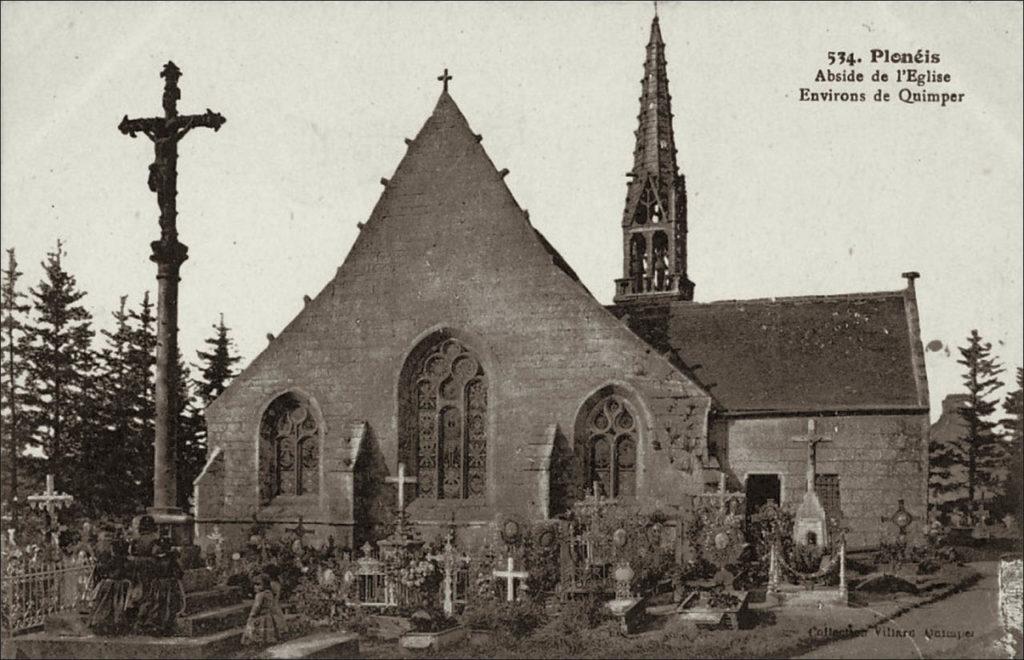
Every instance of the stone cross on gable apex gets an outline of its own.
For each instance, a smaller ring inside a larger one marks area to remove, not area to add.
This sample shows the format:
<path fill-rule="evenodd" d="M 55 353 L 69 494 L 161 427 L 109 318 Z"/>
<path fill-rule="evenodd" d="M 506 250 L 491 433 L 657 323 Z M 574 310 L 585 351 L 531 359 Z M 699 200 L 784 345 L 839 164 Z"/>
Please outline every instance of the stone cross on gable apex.
<path fill-rule="evenodd" d="M 823 442 L 831 442 L 832 438 L 822 435 L 816 433 L 816 421 L 813 419 L 807 419 L 807 434 L 790 438 L 795 442 L 803 442 L 807 443 L 806 487 L 808 492 L 812 492 L 816 489 L 814 484 L 816 473 L 816 444 Z"/>
<path fill-rule="evenodd" d="M 437 80 L 442 82 L 443 86 L 443 92 L 448 92 L 448 85 L 449 81 L 453 79 L 453 76 L 449 75 L 448 69 L 445 68 L 442 75 L 438 76 Z"/>
<path fill-rule="evenodd" d="M 405 471 L 405 466 L 404 462 L 399 462 L 398 466 L 397 477 L 386 477 L 385 481 L 389 483 L 397 483 L 398 489 L 398 499 L 397 506 L 400 516 L 404 511 L 405 504 L 404 489 L 405 483 L 416 484 L 419 480 L 414 476 L 406 476 Z"/>

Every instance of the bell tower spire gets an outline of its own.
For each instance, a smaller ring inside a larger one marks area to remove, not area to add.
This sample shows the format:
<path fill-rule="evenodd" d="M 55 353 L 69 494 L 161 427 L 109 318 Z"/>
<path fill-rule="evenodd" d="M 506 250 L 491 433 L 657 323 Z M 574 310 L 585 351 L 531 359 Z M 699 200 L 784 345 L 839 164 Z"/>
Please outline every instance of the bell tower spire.
<path fill-rule="evenodd" d="M 658 17 L 656 13 L 652 21 L 641 88 L 639 122 L 636 137 L 633 168 L 628 174 L 627 195 L 622 224 L 624 265 L 622 278 L 616 280 L 615 303 L 648 302 L 665 299 L 692 300 L 694 285 L 687 276 L 687 208 L 684 178 L 678 171 L 672 125 L 671 98 L 668 88 L 664 42 L 662 38 Z"/>

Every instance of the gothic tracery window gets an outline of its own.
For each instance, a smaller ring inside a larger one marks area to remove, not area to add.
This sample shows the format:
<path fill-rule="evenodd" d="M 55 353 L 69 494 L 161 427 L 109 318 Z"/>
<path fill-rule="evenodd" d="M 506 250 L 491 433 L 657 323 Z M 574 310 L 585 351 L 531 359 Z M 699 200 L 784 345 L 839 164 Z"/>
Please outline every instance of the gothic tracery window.
<path fill-rule="evenodd" d="M 639 225 L 644 225 L 649 221 L 653 224 L 661 222 L 662 215 L 657 193 L 651 179 L 648 179 L 645 183 L 637 203 L 634 215 L 634 222 Z"/>
<path fill-rule="evenodd" d="M 317 493 L 319 488 L 319 425 L 308 401 L 293 393 L 286 393 L 276 398 L 265 411 L 260 426 L 260 498 L 262 504 L 268 504 L 279 495 L 304 495 Z"/>
<path fill-rule="evenodd" d="M 486 492 L 487 445 L 487 379 L 480 361 L 474 353 L 456 338 L 445 338 L 414 358 L 407 386 L 404 434 L 402 441 L 403 460 L 416 468 L 418 496 L 435 499 L 482 499 Z"/>
<path fill-rule="evenodd" d="M 577 442 L 579 457 L 583 464 L 582 474 L 586 477 L 585 491 L 592 492 L 596 486 L 599 494 L 611 497 L 630 497 L 636 495 L 636 466 L 639 435 L 637 418 L 624 398 L 614 393 L 608 393 L 594 401 L 584 412 L 577 430 Z"/>

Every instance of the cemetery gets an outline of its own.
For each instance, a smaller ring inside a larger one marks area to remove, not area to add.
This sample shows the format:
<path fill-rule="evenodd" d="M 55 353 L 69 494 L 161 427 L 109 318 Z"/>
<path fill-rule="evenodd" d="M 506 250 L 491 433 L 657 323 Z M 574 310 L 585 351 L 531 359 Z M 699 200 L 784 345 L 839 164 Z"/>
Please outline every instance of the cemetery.
<path fill-rule="evenodd" d="M 156 657 L 386 657 L 421 654 L 490 657 L 640 657 L 652 654 L 734 655 L 753 656 L 788 654 L 859 633 L 897 613 L 957 592 L 978 577 L 962 563 L 940 527 L 933 526 L 924 543 L 912 543 L 905 530 L 913 521 L 901 505 L 878 519 L 891 540 L 875 553 L 846 554 L 842 520 L 827 519 L 813 490 L 797 509 L 768 503 L 752 516 L 744 516 L 744 495 L 726 491 L 725 480 L 697 499 L 692 511 L 668 511 L 591 494 L 558 519 L 533 524 L 510 517 L 494 520 L 485 539 L 463 544 L 453 523 L 438 537 L 426 539 L 405 513 L 404 474 L 399 473 L 397 506 L 377 541 L 354 550 L 327 543 L 314 545 L 303 522 L 277 533 L 255 516 L 244 544 L 230 546 L 218 528 L 174 552 L 184 597 L 169 629 L 154 631 L 128 619 L 116 621 L 100 616 L 109 593 L 100 574 L 127 537 L 133 539 L 127 565 L 144 562 L 133 549 L 158 536 L 137 518 L 129 531 L 109 522 L 85 524 L 78 536 L 49 534 L 49 545 L 20 543 L 11 531 L 4 539 L 3 621 L 5 640 L 22 657 Z M 278 600 L 282 623 L 272 639 L 251 639 L 251 613 L 265 581 Z M 72 503 L 51 484 L 34 500 L 47 520 Z M 137 578 L 127 577 L 124 589 L 129 592 Z"/>

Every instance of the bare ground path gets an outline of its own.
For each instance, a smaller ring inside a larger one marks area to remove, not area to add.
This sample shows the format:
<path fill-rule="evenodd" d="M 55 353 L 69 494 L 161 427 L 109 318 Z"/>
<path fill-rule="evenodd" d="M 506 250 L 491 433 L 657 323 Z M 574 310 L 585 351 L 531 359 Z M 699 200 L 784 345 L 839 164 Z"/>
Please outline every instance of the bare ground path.
<path fill-rule="evenodd" d="M 970 564 L 983 577 L 963 592 L 930 604 L 924 605 L 866 631 L 863 635 L 822 646 L 801 657 L 806 658 L 1006 658 L 1008 654 L 995 643 L 1004 633 L 999 621 L 998 606 L 998 562 L 987 561 Z"/>

